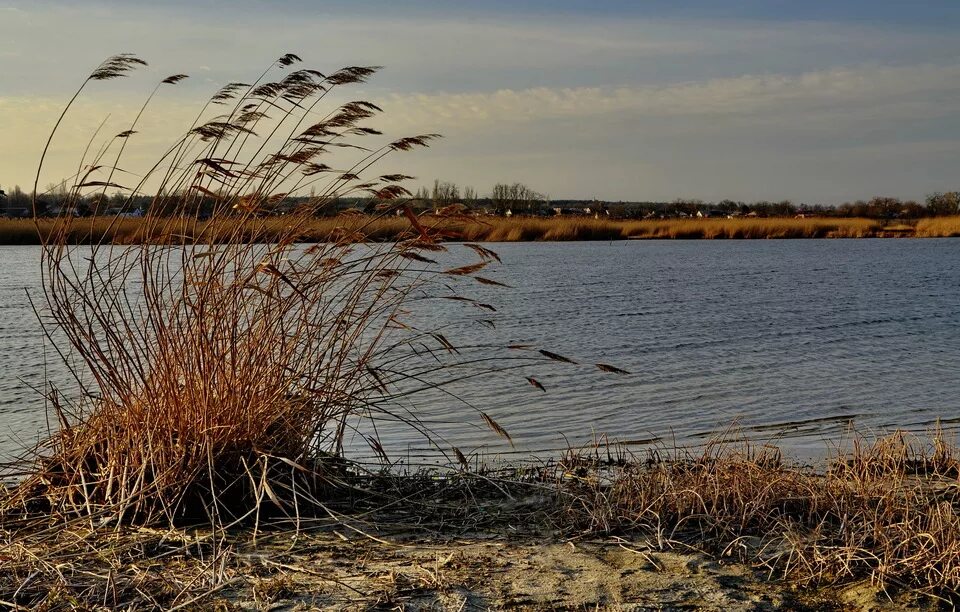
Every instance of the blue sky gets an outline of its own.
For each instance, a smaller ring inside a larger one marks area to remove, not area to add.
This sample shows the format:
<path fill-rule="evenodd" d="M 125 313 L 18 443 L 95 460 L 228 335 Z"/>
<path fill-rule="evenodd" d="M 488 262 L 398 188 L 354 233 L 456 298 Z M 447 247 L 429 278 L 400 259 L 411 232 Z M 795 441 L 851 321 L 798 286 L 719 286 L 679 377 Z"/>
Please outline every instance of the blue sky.
<path fill-rule="evenodd" d="M 159 100 L 140 140 L 130 143 L 131 160 L 147 163 L 216 87 L 230 80 L 247 80 L 282 52 L 298 52 L 308 65 L 326 71 L 345 64 L 382 64 L 385 71 L 354 94 L 380 103 L 387 112 L 375 125 L 393 135 L 440 130 L 446 138 L 432 149 L 391 161 L 391 166 L 430 182 L 435 177 L 472 186 L 485 194 L 496 181 L 521 181 L 554 197 L 622 199 L 778 199 L 830 203 L 882 194 L 919 199 L 936 190 L 959 189 L 960 125 L 960 2 L 803 2 L 776 0 L 668 2 L 533 0 L 370 2 L 176 0 L 164 3 L 133 1 L 0 1 L 0 135 L 0 188 L 29 183 L 46 133 L 72 89 L 104 56 L 130 50 L 150 61 L 150 67 L 131 79 L 101 84 L 84 97 L 73 120 L 55 145 L 44 183 L 70 173 L 88 136 L 105 116 L 122 123 L 158 76 L 185 71 L 193 78 Z"/>

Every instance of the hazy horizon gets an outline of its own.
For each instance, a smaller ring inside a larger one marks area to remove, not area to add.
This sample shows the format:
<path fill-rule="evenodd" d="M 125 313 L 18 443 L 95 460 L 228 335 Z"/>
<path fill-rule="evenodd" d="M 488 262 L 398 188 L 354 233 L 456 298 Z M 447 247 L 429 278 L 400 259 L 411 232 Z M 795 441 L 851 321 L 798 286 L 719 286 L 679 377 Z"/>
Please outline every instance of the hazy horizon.
<path fill-rule="evenodd" d="M 0 135 L 0 188 L 30 187 L 46 134 L 74 89 L 104 57 L 133 51 L 151 64 L 129 79 L 97 84 L 82 97 L 52 149 L 41 186 L 76 172 L 76 162 L 91 133 L 108 114 L 106 131 L 128 123 L 158 78 L 183 71 L 192 77 L 178 87 L 161 92 L 138 135 L 128 145 L 131 164 L 152 159 L 189 123 L 204 100 L 226 81 L 251 79 L 283 52 L 298 53 L 306 66 L 329 71 L 350 63 L 386 66 L 370 83 L 351 90 L 351 96 L 375 101 L 387 111 L 370 124 L 392 136 L 438 131 L 446 137 L 431 148 L 391 160 L 389 169 L 416 175 L 424 185 L 436 178 L 472 187 L 486 195 L 495 182 L 521 182 L 554 198 L 648 201 L 688 199 L 779 200 L 830 204 L 882 195 L 921 200 L 928 193 L 960 188 L 955 178 L 960 151 L 960 48 L 953 31 L 960 20 L 960 7 L 943 0 L 918 7 L 906 2 L 805 3 L 738 1 L 721 6 L 701 0 L 677 9 L 669 2 L 415 2 L 397 3 L 206 1 L 164 3 L 95 1 L 82 4 L 48 0 L 0 2 Z"/>

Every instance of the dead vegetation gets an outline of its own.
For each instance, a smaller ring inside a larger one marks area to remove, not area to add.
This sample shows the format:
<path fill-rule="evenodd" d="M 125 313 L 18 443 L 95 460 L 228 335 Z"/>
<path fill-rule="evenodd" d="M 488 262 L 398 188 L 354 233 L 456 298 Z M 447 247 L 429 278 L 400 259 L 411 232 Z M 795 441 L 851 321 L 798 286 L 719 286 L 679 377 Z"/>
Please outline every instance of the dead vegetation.
<path fill-rule="evenodd" d="M 368 79 L 377 68 L 350 66 L 326 75 L 313 69 L 291 69 L 300 59 L 288 53 L 251 84 L 231 83 L 215 93 L 190 127 L 149 170 L 134 174 L 120 168 L 125 145 L 158 90 L 180 82 L 185 75 L 169 76 L 157 85 L 127 130 L 85 150 L 60 218 L 35 220 L 42 245 L 45 332 L 77 381 L 76 391 L 44 390 L 57 430 L 3 475 L 18 482 L 0 504 L 5 523 L 52 517 L 82 520 L 91 531 L 106 525 L 172 526 L 202 521 L 222 530 L 240 522 L 258 524 L 264 513 L 297 520 L 320 510 L 345 477 L 344 436 L 355 431 L 389 464 L 377 437 L 376 419 L 400 419 L 430 437 L 413 415 L 398 409 L 397 400 L 444 384 L 448 365 L 456 364 L 458 375 L 549 360 L 538 353 L 514 351 L 497 359 L 484 352 L 491 347 L 455 347 L 445 334 L 406 322 L 415 302 L 432 296 L 458 300 L 466 310 L 480 306 L 455 290 L 497 257 L 492 251 L 471 243 L 462 248 L 480 260 L 446 269 L 438 262 L 447 236 L 423 225 L 404 202 L 403 174 L 372 175 L 371 167 L 390 154 L 428 145 L 437 134 L 404 137 L 371 147 L 357 143 L 381 134 L 361 124 L 381 109 L 362 99 L 324 110 L 321 104 L 330 92 Z M 133 199 L 149 181 L 160 181 L 145 217 L 132 221 L 121 211 L 111 218 L 77 218 L 73 204 L 109 189 L 124 189 Z M 379 202 L 377 215 L 332 230 L 310 247 L 312 221 L 331 201 L 349 193 L 368 193 Z M 121 77 L 144 62 L 123 54 L 107 60 L 85 80 L 74 99 L 92 82 Z M 360 233 L 382 216 L 392 226 L 391 242 L 357 247 Z M 266 214 L 308 186 L 317 194 L 283 217 Z M 499 435 L 507 435 L 490 414 L 477 415 Z M 119 230 L 132 231 L 131 246 L 116 244 Z M 138 185 L 124 186 L 116 182 L 119 175 L 140 177 Z M 323 162 L 336 150 L 339 170 Z"/>
<path fill-rule="evenodd" d="M 606 533 L 647 533 L 664 545 L 674 542 L 711 545 L 715 551 L 765 565 L 772 574 L 809 587 L 867 580 L 893 592 L 913 590 L 955 602 L 960 589 L 960 453 L 938 432 L 929 441 L 900 432 L 874 441 L 854 439 L 849 452 L 834 458 L 826 472 L 787 464 L 776 447 L 724 442 L 709 445 L 702 452 L 676 451 L 665 456 L 654 452 L 648 458 L 622 457 L 612 462 L 599 455 L 574 454 L 561 463 L 561 488 L 570 494 L 564 520 Z"/>

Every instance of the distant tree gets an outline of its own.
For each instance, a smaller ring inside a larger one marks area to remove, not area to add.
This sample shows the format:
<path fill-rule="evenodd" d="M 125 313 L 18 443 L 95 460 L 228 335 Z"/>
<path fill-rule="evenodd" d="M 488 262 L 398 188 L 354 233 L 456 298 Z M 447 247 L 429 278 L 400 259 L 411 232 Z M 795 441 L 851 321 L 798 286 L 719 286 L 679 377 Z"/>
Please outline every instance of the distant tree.
<path fill-rule="evenodd" d="M 903 203 L 899 198 L 889 197 L 874 197 L 867 203 L 868 209 L 865 216 L 870 218 L 885 219 L 900 218 L 903 207 Z"/>
<path fill-rule="evenodd" d="M 916 219 L 925 216 L 926 210 L 924 206 L 912 200 L 903 203 L 903 206 L 901 210 L 901 216 L 904 218 Z"/>
<path fill-rule="evenodd" d="M 495 210 L 498 214 L 502 214 L 511 206 L 510 195 L 510 185 L 502 183 L 497 183 L 493 188 L 491 194 L 491 199 Z"/>
<path fill-rule="evenodd" d="M 494 186 L 491 195 L 491 199 L 495 209 L 499 214 L 505 213 L 508 209 L 516 213 L 534 214 L 539 212 L 549 200 L 548 196 L 535 191 L 522 183 L 505 184 L 507 183 L 499 183 Z"/>
<path fill-rule="evenodd" d="M 930 195 L 926 198 L 926 207 L 929 214 L 935 216 L 940 216 L 955 215 L 960 213 L 960 193 L 953 191 L 942 193 L 938 192 Z"/>
<path fill-rule="evenodd" d="M 5 199 L 6 201 L 6 210 L 7 212 L 15 210 L 27 210 L 31 209 L 31 198 L 27 194 L 23 192 L 19 185 L 15 185 Z"/>
<path fill-rule="evenodd" d="M 840 216 L 849 217 L 866 216 L 867 208 L 866 202 L 862 200 L 858 200 L 853 202 L 846 202 L 840 205 L 838 209 Z"/>
<path fill-rule="evenodd" d="M 459 188 L 455 183 L 449 182 L 442 182 L 435 179 L 431 199 L 434 206 L 439 207 L 459 202 L 460 198 Z"/>
<path fill-rule="evenodd" d="M 789 200 L 783 200 L 776 203 L 771 206 L 771 216 L 786 217 L 792 217 L 796 215 L 797 209 L 795 205 Z"/>
<path fill-rule="evenodd" d="M 98 192 L 87 197 L 84 202 L 91 215 L 96 216 L 105 215 L 110 206 L 110 197 L 103 193 Z"/>
<path fill-rule="evenodd" d="M 690 199 L 678 198 L 673 201 L 671 205 L 675 212 L 690 215 L 694 215 L 699 210 L 704 207 L 703 201 L 699 199 Z"/>
<path fill-rule="evenodd" d="M 739 208 L 739 203 L 729 199 L 725 199 L 720 202 L 716 205 L 717 209 L 721 210 L 725 212 L 730 213 L 737 211 Z"/>
<path fill-rule="evenodd" d="M 427 187 L 421 186 L 414 195 L 414 199 L 425 202 L 429 201 L 431 198 L 430 193 Z"/>

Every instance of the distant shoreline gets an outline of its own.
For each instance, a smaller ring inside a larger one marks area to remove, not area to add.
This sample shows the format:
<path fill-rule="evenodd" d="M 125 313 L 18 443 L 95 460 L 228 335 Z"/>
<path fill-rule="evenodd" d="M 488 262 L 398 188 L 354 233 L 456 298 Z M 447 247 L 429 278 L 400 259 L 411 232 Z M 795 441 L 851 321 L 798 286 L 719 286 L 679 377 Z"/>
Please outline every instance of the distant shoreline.
<path fill-rule="evenodd" d="M 629 220 L 583 217 L 446 217 L 424 214 L 418 219 L 425 227 L 441 231 L 450 239 L 475 242 L 598 241 L 658 239 L 774 239 L 934 237 L 960 237 L 960 216 L 885 221 L 862 218 L 714 218 Z M 189 243 L 202 234 L 201 243 L 213 241 L 235 222 L 229 219 L 203 221 L 179 220 L 165 225 L 162 233 L 155 229 L 147 235 L 146 225 L 138 218 L 93 217 L 72 219 L 68 242 L 75 244 L 106 242 L 121 244 L 166 243 Z M 300 242 L 325 242 L 332 239 L 362 242 L 384 242 L 414 237 L 417 233 L 405 217 L 377 217 L 360 214 L 342 214 L 337 216 L 317 218 L 307 223 Z M 40 219 L 38 228 L 33 219 L 0 219 L 0 245 L 41 244 L 41 238 L 63 221 L 56 219 Z M 283 216 L 246 220 L 250 241 L 271 242 L 284 231 L 290 220 Z"/>

